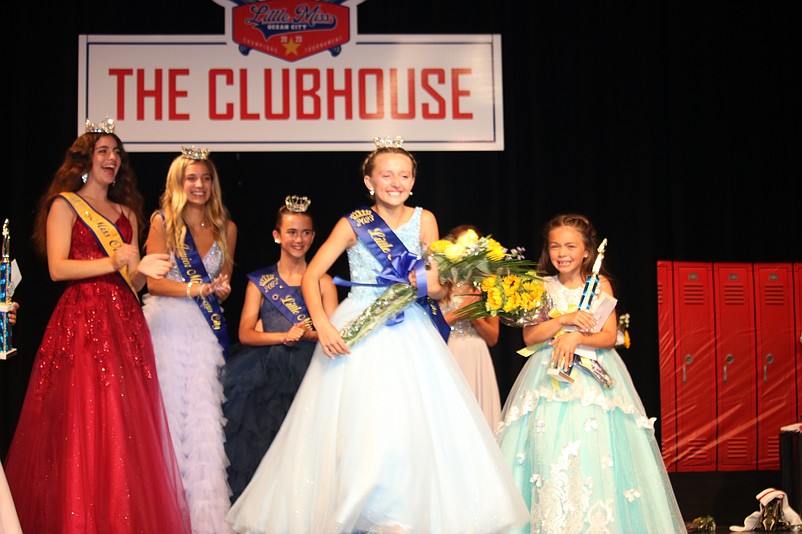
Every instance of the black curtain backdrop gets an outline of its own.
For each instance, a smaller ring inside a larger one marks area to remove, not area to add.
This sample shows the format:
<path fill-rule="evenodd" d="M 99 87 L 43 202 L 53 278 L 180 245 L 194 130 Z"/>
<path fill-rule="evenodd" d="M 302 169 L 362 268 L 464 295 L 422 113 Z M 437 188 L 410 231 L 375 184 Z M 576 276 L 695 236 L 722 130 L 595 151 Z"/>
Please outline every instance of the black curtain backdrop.
<path fill-rule="evenodd" d="M 622 353 L 650 415 L 660 417 L 656 274 L 656 260 L 747 262 L 801 262 L 800 157 L 800 30 L 802 3 L 795 1 L 678 2 L 673 0 L 630 2 L 520 1 L 405 1 L 369 0 L 358 6 L 359 33 L 396 34 L 502 34 L 505 146 L 503 152 L 416 152 L 420 171 L 411 204 L 424 206 L 437 214 L 442 234 L 456 224 L 473 223 L 509 246 L 521 245 L 534 260 L 542 247 L 541 227 L 554 214 L 569 211 L 587 214 L 609 241 L 605 263 L 618 280 L 620 312 L 631 312 L 632 348 Z M 19 354 L 0 364 L 0 458 L 4 458 L 14 430 L 35 355 L 49 316 L 64 286 L 51 282 L 45 260 L 34 255 L 30 243 L 35 204 L 76 135 L 78 34 L 223 34 L 223 8 L 210 0 L 85 2 L 63 1 L 54 8 L 16 1 L 5 6 L 4 84 L 9 167 L 1 181 L 0 218 L 10 218 L 13 255 L 24 277 L 14 297 L 22 304 L 13 338 Z M 276 211 L 287 194 L 310 195 L 321 244 L 342 212 L 365 200 L 359 166 L 372 144 L 367 138 L 363 153 L 214 153 L 227 204 L 239 228 L 232 297 L 224 304 L 230 337 L 235 341 L 247 272 L 277 260 L 277 249 L 270 236 Z M 148 213 L 156 206 L 173 153 L 131 153 Z M 525 360 L 514 352 L 522 345 L 520 330 L 505 328 L 493 352 L 501 393 L 504 398 Z M 347 265 L 341 260 L 331 273 L 347 277 Z"/>

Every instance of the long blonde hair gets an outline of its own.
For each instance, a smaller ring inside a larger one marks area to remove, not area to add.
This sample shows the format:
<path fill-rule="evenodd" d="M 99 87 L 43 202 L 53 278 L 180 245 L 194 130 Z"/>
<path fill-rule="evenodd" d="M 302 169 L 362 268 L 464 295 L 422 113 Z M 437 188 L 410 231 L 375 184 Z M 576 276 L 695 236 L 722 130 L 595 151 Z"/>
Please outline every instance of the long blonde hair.
<path fill-rule="evenodd" d="M 188 166 L 197 163 L 205 163 L 212 177 L 211 186 L 211 195 L 204 208 L 204 218 L 213 232 L 214 238 L 221 250 L 226 261 L 230 260 L 227 247 L 227 231 L 230 215 L 222 200 L 222 193 L 217 170 L 213 162 L 209 158 L 198 160 L 179 155 L 172 162 L 167 174 L 165 189 L 160 198 L 160 211 L 164 217 L 166 246 L 168 253 L 173 254 L 184 244 L 187 230 L 187 225 L 184 214 L 187 203 L 187 198 L 183 186 L 184 175 Z"/>

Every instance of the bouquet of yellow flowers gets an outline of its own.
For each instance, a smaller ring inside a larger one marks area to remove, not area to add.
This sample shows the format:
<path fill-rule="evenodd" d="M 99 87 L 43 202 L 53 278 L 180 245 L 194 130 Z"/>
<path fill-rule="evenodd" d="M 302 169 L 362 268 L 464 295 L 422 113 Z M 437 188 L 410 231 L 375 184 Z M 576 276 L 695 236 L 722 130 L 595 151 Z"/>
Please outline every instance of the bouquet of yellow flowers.
<path fill-rule="evenodd" d="M 522 248 L 507 249 L 491 237 L 480 237 L 470 228 L 454 241 L 442 240 L 433 243 L 430 249 L 440 269 L 441 280 L 445 277 L 453 282 L 468 282 L 479 291 L 477 300 L 461 309 L 456 315 L 461 319 L 471 320 L 489 316 L 498 316 L 503 323 L 509 326 L 520 327 L 545 320 L 552 305 L 551 300 L 543 285 L 543 279 L 532 262 L 525 260 Z"/>
<path fill-rule="evenodd" d="M 537 273 L 535 264 L 524 259 L 522 248 L 508 249 L 491 237 L 480 237 L 472 230 L 468 230 L 453 241 L 442 239 L 431 244 L 426 251 L 429 260 L 437 263 L 441 283 L 463 283 L 481 290 L 476 301 L 461 310 L 460 315 L 470 320 L 490 315 L 499 316 L 507 324 L 521 326 L 538 314 L 547 313 L 551 302 L 543 288 L 542 279 Z M 346 343 L 352 346 L 375 328 L 401 312 L 417 299 L 417 289 L 411 285 L 399 282 L 392 285 L 359 316 L 341 329 L 340 333 Z"/>

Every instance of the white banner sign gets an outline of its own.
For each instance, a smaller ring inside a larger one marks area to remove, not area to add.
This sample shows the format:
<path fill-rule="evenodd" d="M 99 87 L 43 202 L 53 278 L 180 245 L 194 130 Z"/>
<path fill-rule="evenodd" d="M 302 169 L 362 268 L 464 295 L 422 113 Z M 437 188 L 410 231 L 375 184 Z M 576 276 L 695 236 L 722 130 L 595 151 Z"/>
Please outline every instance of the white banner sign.
<path fill-rule="evenodd" d="M 114 119 L 127 150 L 134 152 L 175 152 L 179 146 L 197 145 L 216 151 L 363 151 L 373 137 L 400 135 L 412 151 L 504 150 L 501 68 L 501 38 L 497 35 L 357 35 L 356 0 L 325 2 L 314 0 L 281 0 L 245 3 L 215 0 L 226 8 L 226 35 L 216 36 L 122 36 L 80 35 L 78 131 L 83 134 L 86 118 L 98 123 L 108 116 Z"/>

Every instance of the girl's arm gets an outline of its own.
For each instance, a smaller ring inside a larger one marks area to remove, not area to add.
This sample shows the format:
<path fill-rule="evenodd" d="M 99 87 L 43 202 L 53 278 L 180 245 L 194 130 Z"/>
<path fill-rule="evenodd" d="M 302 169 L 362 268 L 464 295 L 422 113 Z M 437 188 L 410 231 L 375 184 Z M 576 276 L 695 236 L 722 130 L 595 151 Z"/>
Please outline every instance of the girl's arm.
<path fill-rule="evenodd" d="M 276 332 L 264 331 L 261 329 L 260 312 L 263 296 L 260 290 L 253 282 L 249 281 L 247 285 L 240 321 L 238 333 L 239 339 L 243 345 L 258 346 L 277 345 L 282 343 L 286 332 Z"/>
<path fill-rule="evenodd" d="M 227 227 L 227 242 L 228 254 L 220 273 L 216 279 L 212 281 L 212 288 L 217 298 L 220 303 L 224 302 L 231 294 L 230 278 L 233 271 L 235 250 L 236 250 L 237 232 L 237 226 L 233 221 L 229 221 Z"/>
<path fill-rule="evenodd" d="M 339 303 L 337 290 L 332 278 L 329 274 L 324 274 L 320 281 L 320 288 L 323 306 L 323 308 L 328 317 L 332 315 Z M 304 328 L 302 338 L 306 340 L 317 342 L 319 338 L 317 331 L 306 328 Z"/>
<path fill-rule="evenodd" d="M 301 284 L 303 297 L 318 335 L 319 342 L 327 356 L 332 358 L 336 355 L 349 354 L 350 350 L 340 335 L 339 331 L 331 324 L 323 302 L 323 296 L 321 288 L 321 280 L 334 263 L 346 249 L 356 242 L 356 237 L 347 219 L 341 218 L 337 223 L 328 238 L 321 246 L 309 264 L 302 278 Z"/>
<path fill-rule="evenodd" d="M 477 319 L 471 321 L 478 334 L 479 334 L 488 346 L 488 347 L 492 347 L 496 345 L 498 341 L 500 329 L 500 321 L 498 317 L 488 316 L 488 317 Z"/>
<path fill-rule="evenodd" d="M 148 254 L 167 254 L 167 249 L 164 220 L 159 213 L 155 213 L 151 216 L 150 223 L 145 249 Z M 187 283 L 162 278 L 158 279 L 149 277 L 147 280 L 147 289 L 150 294 L 154 295 L 174 297 L 187 297 Z M 199 296 L 204 288 L 199 284 L 193 284 L 190 288 L 190 296 Z M 206 294 L 210 293 L 210 289 Z"/>
<path fill-rule="evenodd" d="M 422 250 L 426 250 L 430 244 L 439 239 L 439 228 L 435 217 L 432 212 L 426 210 L 422 210 L 421 219 L 421 232 L 420 237 L 422 246 Z M 429 264 L 429 268 L 426 272 L 427 276 L 427 285 L 429 297 L 435 300 L 439 300 L 445 297 L 447 293 L 447 288 L 440 283 L 436 262 L 432 261 Z M 412 277 L 413 284 L 415 284 L 414 277 Z"/>
<path fill-rule="evenodd" d="M 498 341 L 500 330 L 500 321 L 497 317 L 489 316 L 487 317 L 471 320 L 472 325 L 488 346 L 492 347 L 496 345 Z M 479 296 L 477 295 L 476 299 L 467 297 L 462 302 L 461 308 L 444 314 L 444 318 L 450 327 L 460 321 L 458 314 L 459 310 L 469 305 L 478 300 Z M 451 289 L 452 293 L 455 290 Z"/>
<path fill-rule="evenodd" d="M 580 326 L 581 330 L 572 331 L 559 336 L 550 343 L 555 348 L 551 360 L 556 363 L 563 369 L 568 369 L 572 363 L 577 346 L 581 344 L 588 347 L 606 349 L 614 347 L 617 333 L 617 321 L 615 313 L 611 313 L 606 319 L 600 331 L 595 333 L 586 331 L 593 327 Z M 600 281 L 600 289 L 614 296 L 613 291 L 609 281 L 603 277 Z"/>
<path fill-rule="evenodd" d="M 46 224 L 46 245 L 48 266 L 51 279 L 56 282 L 60 281 L 77 280 L 113 273 L 130 264 L 137 265 L 139 258 L 139 254 L 135 244 L 136 240 L 134 236 L 134 244 L 124 244 L 110 256 L 92 260 L 78 260 L 69 258 L 71 243 L 72 228 L 77 216 L 66 199 L 58 197 L 51 203 Z M 136 232 L 135 220 L 132 223 Z"/>

